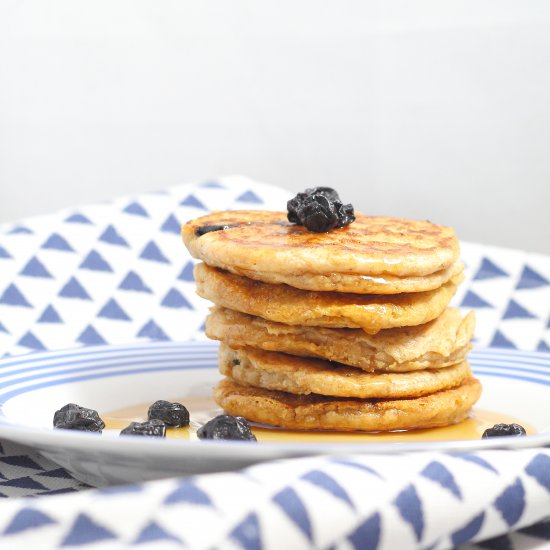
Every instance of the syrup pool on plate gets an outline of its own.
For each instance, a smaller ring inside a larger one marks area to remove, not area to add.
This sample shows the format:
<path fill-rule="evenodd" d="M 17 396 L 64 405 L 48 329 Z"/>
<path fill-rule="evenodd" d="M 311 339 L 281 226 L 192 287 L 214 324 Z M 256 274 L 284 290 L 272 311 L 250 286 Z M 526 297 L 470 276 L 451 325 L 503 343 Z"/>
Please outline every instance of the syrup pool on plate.
<path fill-rule="evenodd" d="M 524 427 L 529 436 L 537 432 L 520 419 L 501 413 L 474 408 L 467 419 L 454 425 L 438 428 L 404 431 L 382 432 L 347 432 L 291 430 L 252 424 L 252 430 L 259 441 L 286 443 L 371 443 L 441 441 L 480 439 L 485 430 L 499 423 L 518 423 Z M 169 400 L 181 403 L 189 410 L 191 419 L 190 426 L 181 428 L 167 428 L 166 437 L 187 440 L 197 440 L 196 431 L 206 422 L 222 412 L 210 397 L 187 397 Z M 151 403 L 144 403 L 134 406 L 100 413 L 101 418 L 106 422 L 105 432 L 118 432 L 133 421 L 147 421 L 147 411 Z"/>

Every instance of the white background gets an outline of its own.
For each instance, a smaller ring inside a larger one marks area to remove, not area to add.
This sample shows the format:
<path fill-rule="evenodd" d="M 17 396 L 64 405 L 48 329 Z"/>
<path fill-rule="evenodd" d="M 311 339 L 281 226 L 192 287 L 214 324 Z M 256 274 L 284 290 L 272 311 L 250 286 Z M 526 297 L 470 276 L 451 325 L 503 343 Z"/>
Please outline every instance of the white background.
<path fill-rule="evenodd" d="M 428 219 L 454 226 L 463 239 L 550 253 L 550 4 L 547 0 L 381 1 L 248 1 L 36 0 L 0 0 L 0 222 L 76 204 L 161 188 L 186 181 L 239 173 L 298 191 L 314 185 L 334 186 L 345 200 L 365 212 Z"/>

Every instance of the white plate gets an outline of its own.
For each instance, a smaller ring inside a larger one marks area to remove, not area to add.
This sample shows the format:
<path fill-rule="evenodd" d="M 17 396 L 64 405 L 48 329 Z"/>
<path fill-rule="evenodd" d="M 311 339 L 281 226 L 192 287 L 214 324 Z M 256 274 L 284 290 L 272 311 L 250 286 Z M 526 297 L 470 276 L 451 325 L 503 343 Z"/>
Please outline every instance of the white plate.
<path fill-rule="evenodd" d="M 377 453 L 436 450 L 452 452 L 495 447 L 513 448 L 550 445 L 550 354 L 493 349 L 477 350 L 470 354 L 470 363 L 485 387 L 477 408 L 512 416 L 532 426 L 538 435 L 481 440 L 429 441 L 406 443 L 328 443 L 272 442 L 250 443 L 246 442 L 165 440 L 135 437 L 119 438 L 118 433 L 91 434 L 51 428 L 54 411 L 70 401 L 103 412 L 175 397 L 207 397 L 218 376 L 216 364 L 216 344 L 212 342 L 188 342 L 96 347 L 33 354 L 0 360 L 0 437 L 32 446 L 84 482 L 95 485 L 140 481 L 165 477 L 237 469 L 260 461 L 318 454 Z"/>

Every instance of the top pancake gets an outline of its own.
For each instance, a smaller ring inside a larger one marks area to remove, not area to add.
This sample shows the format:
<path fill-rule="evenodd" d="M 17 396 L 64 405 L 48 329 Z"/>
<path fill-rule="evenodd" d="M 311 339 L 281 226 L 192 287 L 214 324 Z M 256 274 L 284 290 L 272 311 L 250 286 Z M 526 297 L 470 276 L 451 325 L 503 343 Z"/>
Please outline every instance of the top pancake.
<path fill-rule="evenodd" d="M 392 294 L 404 292 L 418 292 L 436 289 L 463 270 L 459 258 L 459 244 L 454 232 L 451 228 L 427 222 L 385 217 L 370 217 L 357 213 L 357 220 L 346 227 L 325 233 L 312 233 L 302 226 L 289 223 L 284 212 L 246 210 L 215 212 L 188 222 L 182 228 L 183 240 L 192 255 L 208 264 L 250 278 L 270 283 L 284 283 L 301 289 L 312 290 L 380 294 Z M 196 232 L 199 228 L 213 225 L 232 226 L 226 229 L 209 232 L 197 237 Z"/>

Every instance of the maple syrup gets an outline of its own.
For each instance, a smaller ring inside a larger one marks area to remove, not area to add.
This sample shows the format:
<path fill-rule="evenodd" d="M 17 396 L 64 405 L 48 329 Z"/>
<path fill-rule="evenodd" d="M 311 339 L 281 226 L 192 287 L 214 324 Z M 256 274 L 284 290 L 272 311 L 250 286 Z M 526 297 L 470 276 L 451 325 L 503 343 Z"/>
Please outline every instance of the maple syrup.
<path fill-rule="evenodd" d="M 260 425 L 252 423 L 252 431 L 259 441 L 287 443 L 366 443 L 421 442 L 463 440 L 479 440 L 486 429 L 498 423 L 518 423 L 524 427 L 528 435 L 537 433 L 532 427 L 519 419 L 497 412 L 474 408 L 467 419 L 454 425 L 438 428 L 385 432 L 349 432 L 290 430 Z M 196 432 L 201 425 L 222 412 L 210 397 L 186 397 L 172 400 L 184 404 L 190 412 L 191 422 L 189 427 L 175 428 L 167 427 L 166 438 L 197 440 Z M 136 405 L 99 414 L 106 424 L 105 432 L 119 431 L 133 421 L 147 421 L 147 410 L 151 403 Z"/>

